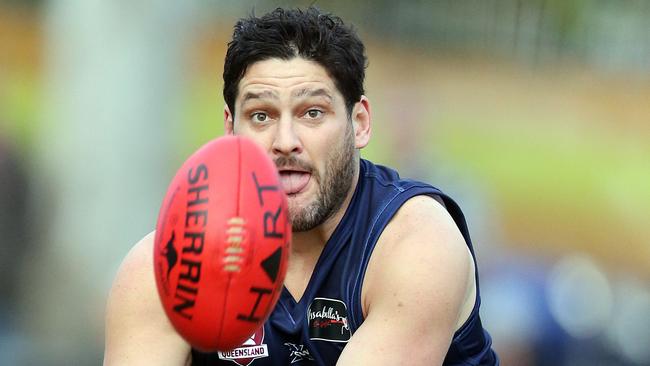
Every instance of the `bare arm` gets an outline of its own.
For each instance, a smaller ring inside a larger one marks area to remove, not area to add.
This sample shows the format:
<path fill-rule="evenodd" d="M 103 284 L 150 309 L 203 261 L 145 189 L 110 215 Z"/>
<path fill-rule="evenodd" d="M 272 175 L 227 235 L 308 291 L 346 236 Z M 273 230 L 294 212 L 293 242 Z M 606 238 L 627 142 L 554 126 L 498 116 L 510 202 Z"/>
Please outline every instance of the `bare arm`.
<path fill-rule="evenodd" d="M 153 246 L 154 236 L 152 232 L 136 245 L 128 254 L 122 264 L 114 281 L 108 300 L 106 314 L 105 346 L 104 365 L 188 365 L 190 361 L 190 347 L 175 331 L 165 314 L 157 293 L 153 270 Z"/>
<path fill-rule="evenodd" d="M 474 302 L 475 287 L 473 261 L 462 236 L 451 218 L 441 205 L 428 197 L 418 196 L 405 203 L 384 231 L 371 258 L 362 290 L 365 321 L 355 333 L 341 355 L 337 365 L 441 365 L 449 348 L 453 334 L 468 317 Z"/>

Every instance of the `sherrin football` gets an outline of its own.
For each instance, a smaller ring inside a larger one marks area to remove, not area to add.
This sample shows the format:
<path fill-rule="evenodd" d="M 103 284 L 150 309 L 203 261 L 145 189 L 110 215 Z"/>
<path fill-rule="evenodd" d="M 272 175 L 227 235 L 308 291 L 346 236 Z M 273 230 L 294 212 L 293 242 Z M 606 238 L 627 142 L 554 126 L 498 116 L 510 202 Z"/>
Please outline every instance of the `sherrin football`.
<path fill-rule="evenodd" d="M 154 269 L 158 292 L 166 314 L 179 334 L 195 348 L 205 351 L 228 350 L 240 345 L 260 327 L 270 314 L 281 292 L 286 271 L 291 239 L 291 228 L 288 216 L 286 196 L 281 187 L 276 167 L 266 153 L 251 140 L 236 136 L 226 136 L 211 141 L 190 156 L 178 171 L 170 184 L 160 210 L 156 228 L 154 250 Z"/>

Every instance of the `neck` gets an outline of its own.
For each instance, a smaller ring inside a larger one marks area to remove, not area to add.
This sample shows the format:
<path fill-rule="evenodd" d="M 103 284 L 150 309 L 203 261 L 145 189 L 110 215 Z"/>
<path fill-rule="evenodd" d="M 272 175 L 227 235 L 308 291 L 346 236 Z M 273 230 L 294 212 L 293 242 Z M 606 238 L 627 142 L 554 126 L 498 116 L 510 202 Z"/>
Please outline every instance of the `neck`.
<path fill-rule="evenodd" d="M 300 232 L 293 232 L 292 237 L 292 252 L 297 255 L 318 252 L 319 254 L 342 219 L 351 201 L 353 195 L 358 183 L 360 166 L 358 160 L 351 185 L 341 206 L 326 220 L 320 225 L 308 231 Z"/>

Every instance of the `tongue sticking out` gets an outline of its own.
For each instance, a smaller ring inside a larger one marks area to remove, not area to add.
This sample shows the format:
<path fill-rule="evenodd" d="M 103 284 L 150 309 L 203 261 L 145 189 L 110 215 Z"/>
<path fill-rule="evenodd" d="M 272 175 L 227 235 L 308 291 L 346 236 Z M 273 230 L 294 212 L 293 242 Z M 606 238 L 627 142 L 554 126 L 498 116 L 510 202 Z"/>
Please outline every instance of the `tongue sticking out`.
<path fill-rule="evenodd" d="M 280 173 L 280 180 L 284 191 L 287 195 L 294 194 L 298 193 L 304 189 L 308 183 L 310 179 L 310 174 L 308 173 L 293 171 L 285 171 Z"/>

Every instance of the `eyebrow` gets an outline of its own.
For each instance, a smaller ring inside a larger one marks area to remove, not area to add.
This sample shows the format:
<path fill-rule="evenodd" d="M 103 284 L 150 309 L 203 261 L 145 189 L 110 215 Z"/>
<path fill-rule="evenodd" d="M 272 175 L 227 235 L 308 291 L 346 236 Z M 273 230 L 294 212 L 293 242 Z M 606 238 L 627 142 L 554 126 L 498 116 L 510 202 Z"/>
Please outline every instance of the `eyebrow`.
<path fill-rule="evenodd" d="M 250 100 L 257 99 L 279 99 L 278 95 L 274 91 L 268 90 L 257 93 L 253 92 L 247 92 L 243 95 L 241 103 L 242 104 Z"/>
<path fill-rule="evenodd" d="M 323 88 L 314 89 L 304 88 L 303 88 L 292 93 L 292 97 L 296 98 L 305 97 L 314 97 L 321 96 L 325 97 L 331 101 L 333 98 L 329 92 L 329 91 Z"/>

